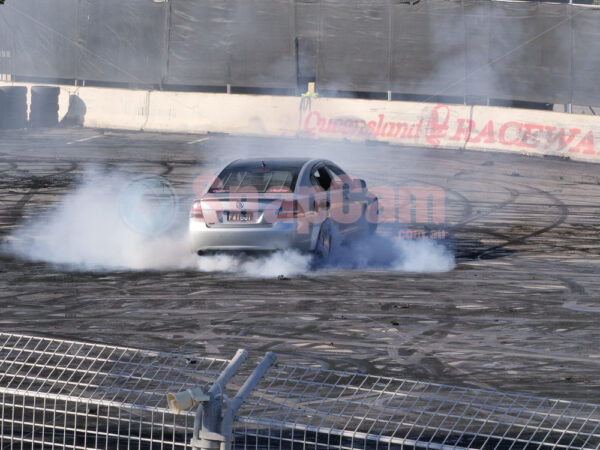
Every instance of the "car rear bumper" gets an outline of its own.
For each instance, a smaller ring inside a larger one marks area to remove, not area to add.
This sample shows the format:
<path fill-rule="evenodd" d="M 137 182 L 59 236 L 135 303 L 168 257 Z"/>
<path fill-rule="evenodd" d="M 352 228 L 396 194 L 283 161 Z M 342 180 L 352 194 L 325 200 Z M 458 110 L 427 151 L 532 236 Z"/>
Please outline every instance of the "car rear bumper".
<path fill-rule="evenodd" d="M 296 224 L 292 222 L 279 222 L 270 226 L 209 227 L 202 221 L 191 219 L 189 225 L 191 248 L 193 252 L 217 252 L 221 251 L 242 252 L 265 252 L 288 249 L 296 249 L 302 251 L 308 251 L 312 250 L 311 241 L 311 235 L 307 233 L 298 233 Z"/>

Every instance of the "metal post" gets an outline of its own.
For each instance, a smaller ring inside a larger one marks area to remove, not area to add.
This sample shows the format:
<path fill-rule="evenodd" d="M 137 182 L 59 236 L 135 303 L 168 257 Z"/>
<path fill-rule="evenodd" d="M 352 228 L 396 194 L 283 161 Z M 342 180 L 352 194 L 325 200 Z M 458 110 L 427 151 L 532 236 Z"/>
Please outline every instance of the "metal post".
<path fill-rule="evenodd" d="M 299 50 L 297 30 L 297 13 L 296 11 L 297 5 L 295 1 L 292 4 L 292 16 L 291 25 L 293 28 L 292 36 L 294 37 L 292 48 L 294 56 L 295 64 L 295 76 L 296 82 L 294 91 L 297 96 L 299 93 L 298 89 L 299 81 Z"/>
<path fill-rule="evenodd" d="M 570 101 L 567 107 L 567 112 L 572 114 L 573 95 L 575 79 L 574 56 L 575 49 L 574 40 L 575 34 L 574 30 L 573 15 L 573 0 L 569 0 L 569 6 L 570 34 L 570 61 L 571 65 L 570 78 L 570 90 L 569 88 L 570 96 Z"/>
<path fill-rule="evenodd" d="M 466 17 L 465 10 L 464 0 L 461 0 L 461 17 L 463 24 L 464 39 L 463 43 L 464 47 L 464 51 L 463 55 L 464 59 L 464 68 L 463 91 L 463 104 L 467 106 L 467 97 L 468 73 L 468 44 L 469 46 L 467 27 L 467 21 Z"/>
<path fill-rule="evenodd" d="M 239 349 L 234 356 L 228 365 L 214 383 L 209 393 L 217 393 L 217 390 L 221 393 L 227 383 L 235 374 L 238 369 L 247 357 L 248 351 L 241 349 Z"/>
<path fill-rule="evenodd" d="M 267 352 L 259 364 L 248 378 L 232 401 L 227 406 L 227 410 L 222 425 L 222 433 L 225 437 L 225 449 L 230 450 L 231 446 L 233 424 L 235 414 L 247 397 L 261 380 L 266 372 L 276 361 L 276 355 L 272 352 Z"/>
<path fill-rule="evenodd" d="M 268 352 L 242 386 L 233 400 L 229 400 L 223 392 L 227 383 L 234 375 L 247 356 L 247 352 L 239 349 L 235 356 L 214 383 L 208 393 L 210 399 L 201 403 L 196 412 L 193 436 L 190 444 L 194 450 L 230 449 L 231 444 L 234 416 L 243 402 L 259 382 L 264 374 L 275 361 L 275 353 Z M 222 414 L 223 401 L 226 403 L 226 415 Z"/>
<path fill-rule="evenodd" d="M 201 403 L 196 411 L 196 416 L 194 419 L 194 439 L 199 439 L 201 429 L 205 437 L 208 437 L 209 433 L 214 433 L 217 438 L 221 427 L 221 408 L 223 397 L 223 392 L 227 383 L 235 374 L 239 368 L 248 356 L 248 351 L 239 349 L 236 353 L 227 366 L 215 381 L 208 393 L 210 399 L 207 405 Z M 200 443 L 208 446 L 200 448 L 219 448 L 220 446 L 218 439 L 213 447 L 208 439 L 200 439 Z"/>
<path fill-rule="evenodd" d="M 487 12 L 488 10 L 487 19 L 488 19 L 487 24 L 488 37 L 487 46 L 487 50 L 488 58 L 487 65 L 488 69 L 492 69 L 491 62 L 491 56 L 490 58 L 491 52 L 490 50 L 491 46 L 491 35 L 492 25 L 491 27 L 492 20 L 489 16 L 495 12 L 491 9 L 495 7 L 493 3 L 487 4 Z M 486 106 L 490 106 L 490 93 L 489 83 L 487 83 L 488 87 L 486 87 Z M 497 92 L 493 91 L 494 95 Z"/>
<path fill-rule="evenodd" d="M 388 48 L 387 46 L 388 60 L 387 62 L 388 66 L 388 83 L 387 100 L 390 101 L 392 100 L 392 89 L 393 82 L 392 78 L 393 74 L 393 28 L 394 24 L 393 15 L 394 10 L 392 5 L 391 0 L 387 1 L 388 15 Z"/>
<path fill-rule="evenodd" d="M 163 55 L 163 59 L 162 74 L 160 84 L 160 89 L 163 90 L 164 84 L 167 84 L 169 71 L 170 46 L 171 36 L 171 27 L 173 2 L 169 2 L 165 16 L 165 20 L 164 24 L 165 28 L 164 32 L 165 54 Z"/>
<path fill-rule="evenodd" d="M 235 412 L 241 405 L 250 393 L 260 381 L 266 372 L 276 361 L 276 355 L 272 352 L 267 352 L 260 363 L 248 378 L 231 403 L 232 410 Z"/>
<path fill-rule="evenodd" d="M 317 35 L 316 56 L 315 81 L 315 89 L 318 91 L 320 83 L 320 79 L 319 75 L 321 62 L 320 60 L 320 56 L 321 42 L 323 34 L 323 1 L 321 0 L 319 2 L 319 22 Z"/>

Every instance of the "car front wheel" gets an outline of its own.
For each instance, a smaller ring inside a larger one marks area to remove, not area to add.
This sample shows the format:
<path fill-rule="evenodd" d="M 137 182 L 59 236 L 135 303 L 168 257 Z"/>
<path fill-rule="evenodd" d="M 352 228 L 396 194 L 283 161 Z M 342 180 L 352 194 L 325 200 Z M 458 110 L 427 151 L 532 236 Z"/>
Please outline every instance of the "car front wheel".
<path fill-rule="evenodd" d="M 316 255 L 323 260 L 326 260 L 330 256 L 331 252 L 332 242 L 332 238 L 331 227 L 328 221 L 323 223 L 320 229 L 315 250 Z"/>

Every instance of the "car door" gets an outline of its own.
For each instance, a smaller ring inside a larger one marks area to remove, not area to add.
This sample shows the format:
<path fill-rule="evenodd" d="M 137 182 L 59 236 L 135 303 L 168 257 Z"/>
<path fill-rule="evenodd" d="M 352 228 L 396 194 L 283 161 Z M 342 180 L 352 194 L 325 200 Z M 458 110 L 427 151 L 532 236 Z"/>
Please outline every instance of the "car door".
<path fill-rule="evenodd" d="M 310 175 L 310 181 L 313 188 L 314 195 L 313 210 L 317 213 L 324 219 L 330 216 L 330 206 L 331 208 L 330 198 L 331 176 L 322 163 L 317 163 L 311 168 Z M 325 210 L 327 214 L 322 214 L 323 210 Z"/>
<path fill-rule="evenodd" d="M 329 189 L 331 202 L 332 202 L 331 213 L 339 227 L 340 231 L 345 234 L 348 234 L 359 230 L 360 220 L 365 208 L 364 195 L 360 187 L 359 180 L 351 177 L 335 164 L 329 163 L 324 166 L 329 173 L 332 181 Z"/>

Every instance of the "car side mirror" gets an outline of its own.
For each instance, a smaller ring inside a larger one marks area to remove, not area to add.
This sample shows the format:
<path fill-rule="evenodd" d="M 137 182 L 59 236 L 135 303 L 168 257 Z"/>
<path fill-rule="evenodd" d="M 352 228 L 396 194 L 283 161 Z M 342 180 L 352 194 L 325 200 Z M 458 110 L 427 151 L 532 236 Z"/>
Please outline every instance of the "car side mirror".
<path fill-rule="evenodd" d="M 365 192 L 367 191 L 367 185 L 365 181 L 366 180 L 360 179 L 359 181 L 362 189 L 364 193 Z"/>

